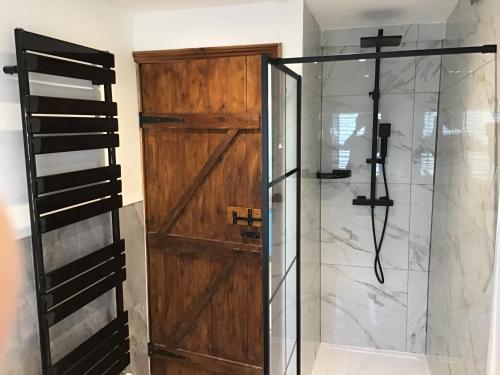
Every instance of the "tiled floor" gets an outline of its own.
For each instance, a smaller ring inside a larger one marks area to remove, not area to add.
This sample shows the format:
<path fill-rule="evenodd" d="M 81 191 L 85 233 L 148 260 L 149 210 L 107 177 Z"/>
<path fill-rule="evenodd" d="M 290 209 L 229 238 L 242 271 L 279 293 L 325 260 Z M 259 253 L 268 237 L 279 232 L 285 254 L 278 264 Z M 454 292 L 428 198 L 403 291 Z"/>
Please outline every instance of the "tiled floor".
<path fill-rule="evenodd" d="M 425 356 L 421 355 L 359 348 L 321 344 L 318 353 L 313 372 L 313 375 L 416 375 L 429 375 L 429 372 Z"/>

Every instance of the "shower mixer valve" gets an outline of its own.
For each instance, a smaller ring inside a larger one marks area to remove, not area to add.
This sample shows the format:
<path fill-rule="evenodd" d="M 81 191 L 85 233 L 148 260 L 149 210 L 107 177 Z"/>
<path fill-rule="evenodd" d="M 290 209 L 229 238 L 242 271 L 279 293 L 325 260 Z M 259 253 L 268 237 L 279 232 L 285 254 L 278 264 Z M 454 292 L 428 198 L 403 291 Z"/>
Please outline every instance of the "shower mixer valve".
<path fill-rule="evenodd" d="M 385 164 L 387 156 L 388 142 L 388 138 L 390 137 L 391 129 L 391 123 L 381 123 L 378 127 L 378 135 L 380 138 L 380 151 L 379 156 L 376 160 L 377 164 Z M 394 201 L 386 197 L 381 197 L 377 199 L 370 199 L 365 196 L 357 196 L 353 201 L 353 205 L 368 206 L 376 206 L 389 207 L 394 205 Z M 373 159 L 369 158 L 365 160 L 367 164 L 372 164 L 372 160 Z"/>

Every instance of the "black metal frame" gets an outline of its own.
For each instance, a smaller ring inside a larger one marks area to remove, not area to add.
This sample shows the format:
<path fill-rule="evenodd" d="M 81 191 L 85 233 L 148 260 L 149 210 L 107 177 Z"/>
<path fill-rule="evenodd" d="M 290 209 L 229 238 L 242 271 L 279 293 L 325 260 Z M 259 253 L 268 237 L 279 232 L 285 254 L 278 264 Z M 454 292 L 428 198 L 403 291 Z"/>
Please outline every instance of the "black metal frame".
<path fill-rule="evenodd" d="M 365 196 L 359 196 L 353 200 L 353 205 L 369 206 L 373 208 L 377 206 L 390 207 L 394 205 L 394 202 L 387 197 L 381 198 L 377 198 L 377 165 L 385 163 L 385 158 L 381 159 L 378 156 L 379 121 L 380 98 L 381 94 L 380 87 L 381 59 L 376 57 L 375 62 L 375 70 L 374 87 L 373 91 L 369 94 L 373 101 L 372 124 L 372 142 L 371 157 L 365 161 L 370 165 L 370 196 L 368 200 Z M 370 44 L 376 44 L 376 53 L 381 53 L 381 47 L 383 43 L 394 42 L 392 39 L 401 41 L 401 37 L 385 37 L 383 29 L 379 29 L 377 37 L 365 39 L 370 39 Z"/>
<path fill-rule="evenodd" d="M 269 217 L 269 189 L 291 176 L 296 175 L 297 181 L 296 212 L 296 256 L 295 260 L 296 274 L 296 344 L 297 374 L 300 374 L 301 362 L 301 309 L 300 300 L 301 264 L 300 260 L 301 256 L 301 173 L 301 117 L 302 95 L 302 77 L 292 70 L 282 64 L 273 62 L 272 58 L 267 55 L 262 55 L 261 66 L 262 112 L 262 175 L 263 225 L 262 229 L 263 235 L 263 331 L 264 375 L 270 374 L 270 338 L 269 334 L 270 328 L 270 304 L 272 300 L 270 293 L 270 274 L 269 269 L 270 253 L 269 230 L 270 226 Z M 268 74 L 270 66 L 276 68 L 297 81 L 297 152 L 296 167 L 285 173 L 269 182 L 269 141 L 269 116 L 269 78 Z M 286 279 L 287 274 L 294 265 L 292 261 L 282 281 Z"/>
<path fill-rule="evenodd" d="M 6 74 L 18 74 L 30 214 L 42 368 L 43 374 L 119 374 L 130 362 L 128 331 L 128 315 L 124 309 L 122 284 L 125 279 L 125 267 L 124 242 L 120 237 L 119 214 L 118 209 L 122 206 L 120 168 L 117 164 L 115 148 L 118 144 L 116 106 L 112 98 L 112 86 L 115 82 L 114 57 L 111 53 L 90 48 L 36 34 L 15 28 L 17 66 L 8 66 L 3 69 Z M 104 213 L 111 213 L 111 221 L 113 242 L 107 246 L 50 272 L 45 272 L 42 234 Z M 116 304 L 116 318 L 76 348 L 55 363 L 52 359 L 50 345 L 50 328 L 103 294 L 115 288 Z M 94 101 L 34 96 L 30 94 L 30 72 L 88 80 L 104 87 L 104 101 Z M 107 149 L 109 166 L 40 177 L 37 174 L 36 154 L 78 151 L 91 149 Z M 64 117 L 60 115 L 93 115 L 96 117 Z"/>
<path fill-rule="evenodd" d="M 284 58 L 270 58 L 270 63 L 284 65 L 295 64 L 329 62 L 342 61 L 351 61 L 363 59 L 369 60 L 395 58 L 409 57 L 437 56 L 463 54 L 471 54 L 480 53 L 484 54 L 495 53 L 497 52 L 497 45 L 484 45 L 477 47 L 465 47 L 411 50 L 380 52 L 352 54 L 338 55 L 315 56 Z"/>

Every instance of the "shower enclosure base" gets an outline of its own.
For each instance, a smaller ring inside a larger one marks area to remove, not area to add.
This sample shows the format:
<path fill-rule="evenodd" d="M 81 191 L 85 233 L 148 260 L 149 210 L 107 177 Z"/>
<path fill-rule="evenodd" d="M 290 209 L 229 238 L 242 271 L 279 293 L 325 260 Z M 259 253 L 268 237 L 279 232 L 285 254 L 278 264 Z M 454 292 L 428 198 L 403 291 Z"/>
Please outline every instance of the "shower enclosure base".
<path fill-rule="evenodd" d="M 362 348 L 334 345 L 322 343 L 319 348 L 312 375 L 416 375 L 430 375 L 426 359 L 424 355 Z"/>

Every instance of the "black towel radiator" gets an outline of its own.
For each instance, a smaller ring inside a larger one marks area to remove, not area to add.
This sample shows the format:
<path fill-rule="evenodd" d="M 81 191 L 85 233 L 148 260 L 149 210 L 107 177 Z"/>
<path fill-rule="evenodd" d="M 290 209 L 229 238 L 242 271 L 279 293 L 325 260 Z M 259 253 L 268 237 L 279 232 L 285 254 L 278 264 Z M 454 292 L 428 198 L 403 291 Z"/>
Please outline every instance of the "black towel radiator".
<path fill-rule="evenodd" d="M 129 344 L 128 315 L 124 309 L 122 285 L 125 279 L 125 267 L 124 242 L 120 236 L 118 209 L 122 206 L 120 166 L 116 162 L 115 148 L 119 145 L 118 135 L 117 106 L 112 99 L 112 86 L 115 82 L 114 54 L 16 29 L 15 35 L 17 66 L 4 67 L 5 73 L 18 75 L 27 176 L 35 278 L 43 374 L 120 374 L 130 363 Z M 50 231 L 106 213 L 111 213 L 112 243 L 105 247 L 50 272 L 45 272 L 42 236 Z M 58 361 L 52 362 L 50 346 L 50 328 L 105 293 L 114 289 L 116 298 L 116 318 Z M 30 72 L 87 80 L 104 87 L 104 101 L 98 101 L 36 96 L 30 94 Z M 108 165 L 103 167 L 38 177 L 36 155 L 71 152 L 92 149 L 107 149 Z"/>

